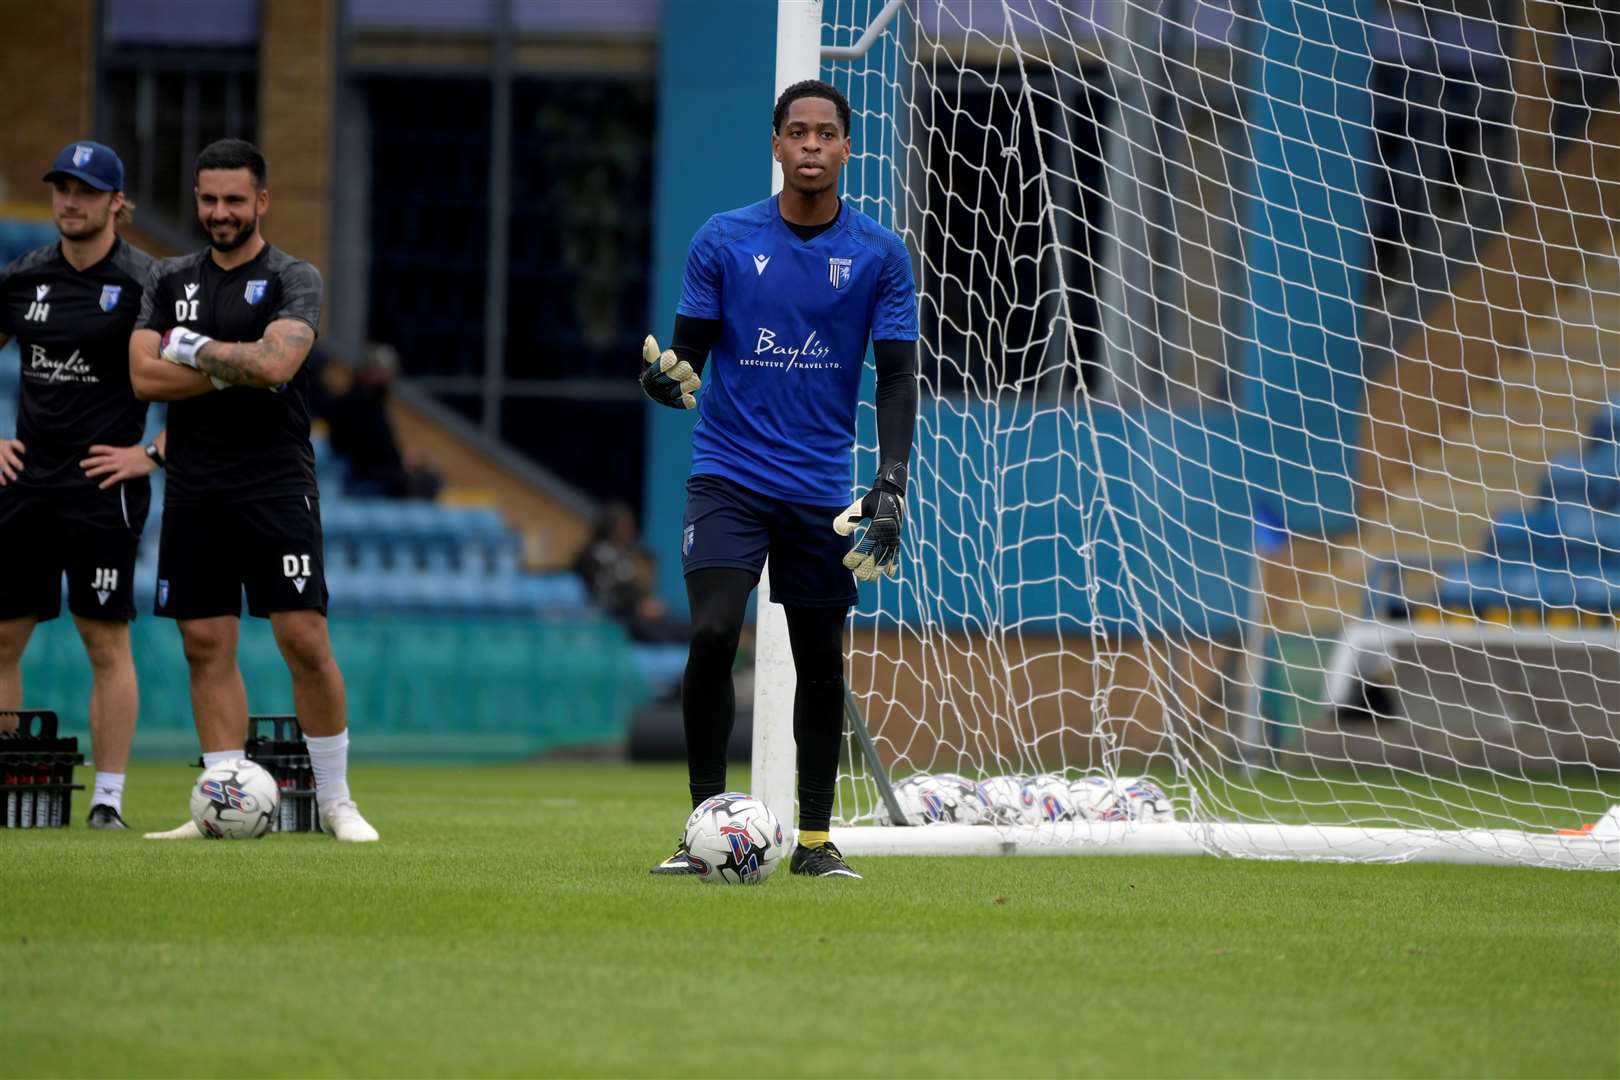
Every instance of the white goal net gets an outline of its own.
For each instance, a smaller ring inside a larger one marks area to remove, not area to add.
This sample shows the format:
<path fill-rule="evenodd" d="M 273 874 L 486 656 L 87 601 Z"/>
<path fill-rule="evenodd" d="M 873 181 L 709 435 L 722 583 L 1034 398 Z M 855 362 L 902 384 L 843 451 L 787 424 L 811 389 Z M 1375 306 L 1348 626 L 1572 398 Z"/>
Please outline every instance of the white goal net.
<path fill-rule="evenodd" d="M 1300 858 L 1504 860 L 1616 869 L 1620 862 L 1620 524 L 1620 271 L 1612 222 L 1620 196 L 1615 16 L 1541 0 L 1106 0 L 910 0 L 872 37 L 883 0 L 825 0 L 822 46 L 871 48 L 820 67 L 854 106 L 847 197 L 904 236 L 918 268 L 922 397 L 901 576 L 863 593 L 851 634 L 852 728 L 835 817 L 846 851 L 1178 851 Z M 866 483 L 876 464 L 871 394 L 865 395 L 856 482 Z"/>

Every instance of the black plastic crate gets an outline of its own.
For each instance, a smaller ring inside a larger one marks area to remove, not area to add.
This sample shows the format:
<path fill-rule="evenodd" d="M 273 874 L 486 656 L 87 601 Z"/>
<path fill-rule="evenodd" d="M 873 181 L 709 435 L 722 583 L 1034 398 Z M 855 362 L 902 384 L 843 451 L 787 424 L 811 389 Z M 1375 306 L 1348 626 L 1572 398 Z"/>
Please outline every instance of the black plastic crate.
<path fill-rule="evenodd" d="M 260 715 L 249 717 L 248 738 L 245 747 L 245 757 L 267 770 L 277 782 L 280 803 L 278 812 L 271 824 L 271 832 L 323 832 L 316 797 L 315 785 L 308 752 L 297 717 L 293 715 Z"/>
<path fill-rule="evenodd" d="M 4 813 L 0 820 L 0 828 L 50 828 L 67 826 L 72 819 L 72 792 L 85 789 L 73 782 L 73 769 L 84 762 L 76 737 L 58 736 L 59 721 L 55 712 L 48 710 L 8 710 L 0 715 L 18 721 L 15 730 L 0 732 L 0 796 L 4 802 Z"/>
<path fill-rule="evenodd" d="M 275 832 L 322 832 L 314 781 L 308 751 L 297 717 L 293 715 L 262 715 L 249 717 L 249 736 L 245 749 L 246 757 L 265 768 L 276 779 L 280 797 L 280 807 L 270 829 Z"/>

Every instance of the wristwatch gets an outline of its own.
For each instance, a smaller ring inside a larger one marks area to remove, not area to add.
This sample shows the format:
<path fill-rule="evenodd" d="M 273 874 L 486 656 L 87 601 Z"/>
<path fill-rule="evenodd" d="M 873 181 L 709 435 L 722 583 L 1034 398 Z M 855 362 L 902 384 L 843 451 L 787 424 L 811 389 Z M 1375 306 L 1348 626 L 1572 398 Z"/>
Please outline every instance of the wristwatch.
<path fill-rule="evenodd" d="M 157 444 L 154 442 L 147 444 L 144 448 L 145 454 L 154 463 L 157 468 L 164 468 L 166 464 L 165 459 Z"/>

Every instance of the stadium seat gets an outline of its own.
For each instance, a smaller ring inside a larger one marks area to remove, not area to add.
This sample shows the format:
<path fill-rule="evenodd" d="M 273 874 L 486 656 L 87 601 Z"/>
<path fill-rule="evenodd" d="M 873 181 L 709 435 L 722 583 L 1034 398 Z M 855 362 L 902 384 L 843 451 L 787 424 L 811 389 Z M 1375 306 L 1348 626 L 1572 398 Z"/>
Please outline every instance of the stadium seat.
<path fill-rule="evenodd" d="M 1585 455 L 1572 453 L 1560 455 L 1551 463 L 1541 489 L 1542 496 L 1558 503 L 1568 502 L 1606 508 L 1620 504 L 1620 475 L 1616 475 L 1612 449 L 1589 452 Z"/>
<path fill-rule="evenodd" d="M 1620 440 L 1620 400 L 1610 399 L 1596 413 L 1587 432 L 1588 438 L 1594 443 L 1614 443 Z"/>
<path fill-rule="evenodd" d="M 1616 488 L 1620 488 L 1620 442 L 1607 440 L 1591 443 L 1582 456 L 1582 465 L 1591 476 L 1614 480 Z M 1609 503 L 1594 503 L 1594 505 L 1613 505 L 1613 501 Z"/>
<path fill-rule="evenodd" d="M 1574 606 L 1581 614 L 1607 616 L 1620 609 L 1615 603 L 1620 600 L 1620 582 L 1611 582 L 1599 576 L 1577 572 L 1570 575 L 1574 591 Z"/>
<path fill-rule="evenodd" d="M 1561 503 L 1554 506 L 1559 530 L 1556 536 L 1543 539 L 1537 547 L 1536 565 L 1557 567 L 1598 568 L 1605 572 L 1620 573 L 1620 515 L 1604 510 L 1596 510 L 1584 504 Z"/>
<path fill-rule="evenodd" d="M 1437 570 L 1437 598 L 1444 608 L 1483 614 L 1493 611 L 1505 611 L 1513 607 L 1522 606 L 1537 595 L 1536 570 L 1526 565 L 1505 564 L 1496 558 L 1484 557 L 1461 565 L 1453 564 L 1443 571 Z"/>
<path fill-rule="evenodd" d="M 1542 570 L 1537 572 L 1528 584 L 1534 590 L 1531 595 L 1522 599 L 1520 604 L 1512 605 L 1510 596 L 1510 606 L 1544 608 L 1568 608 L 1576 602 L 1577 590 L 1574 574 L 1567 570 Z"/>
<path fill-rule="evenodd" d="M 464 572 L 474 570 L 475 566 L 467 565 L 456 557 L 457 553 L 452 549 L 439 543 L 428 543 L 420 552 L 422 569 L 424 573 L 442 578 L 462 576 Z"/>
<path fill-rule="evenodd" d="M 1563 565 L 1563 554 L 1556 512 L 1544 509 L 1529 511 L 1522 508 L 1512 508 L 1500 512 L 1492 524 L 1485 546 L 1486 553 L 1508 562 L 1530 563 L 1536 550 L 1549 551 L 1557 558 L 1553 565 Z"/>
<path fill-rule="evenodd" d="M 514 592 L 521 596 L 527 609 L 538 613 L 581 612 L 588 609 L 588 601 L 583 584 L 577 576 L 571 573 L 555 573 L 536 575 L 524 575 L 511 579 L 514 584 Z"/>
<path fill-rule="evenodd" d="M 323 500 L 321 511 L 323 533 L 327 539 L 349 539 L 357 530 L 357 507 L 351 500 L 327 498 Z"/>
<path fill-rule="evenodd" d="M 393 569 L 408 569 L 408 561 L 400 556 L 397 545 L 392 545 L 375 536 L 360 536 L 353 541 L 356 565 L 360 568 L 376 574 L 384 574 Z"/>

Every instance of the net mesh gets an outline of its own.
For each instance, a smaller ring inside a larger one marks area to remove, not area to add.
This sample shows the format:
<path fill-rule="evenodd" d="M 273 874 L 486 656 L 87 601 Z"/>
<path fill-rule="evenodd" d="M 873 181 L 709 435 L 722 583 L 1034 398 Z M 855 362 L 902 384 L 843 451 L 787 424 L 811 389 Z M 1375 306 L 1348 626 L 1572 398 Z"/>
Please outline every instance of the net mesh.
<path fill-rule="evenodd" d="M 1303 825 L 1276 855 L 1380 858 L 1379 829 L 1399 826 L 1490 849 L 1497 829 L 1551 835 L 1592 822 L 1620 798 L 1620 458 L 1615 444 L 1620 386 L 1620 272 L 1611 224 L 1620 192 L 1613 16 L 1537 0 L 1418 6 L 1359 0 L 1167 0 L 1163 3 L 912 0 L 862 58 L 822 64 L 854 108 L 846 197 L 905 237 L 918 271 L 922 394 L 901 576 L 864 592 L 851 630 L 851 694 L 888 774 L 1153 776 L 1170 792 L 1179 821 Z M 885 819 L 876 771 L 851 739 L 836 814 L 845 825 Z M 824 44 L 854 43 L 883 5 L 875 0 L 825 0 Z M 875 422 L 868 392 L 860 420 L 856 483 L 876 471 Z"/>

